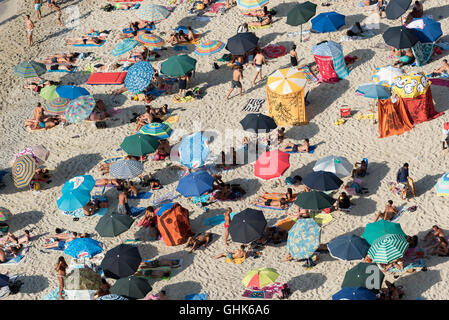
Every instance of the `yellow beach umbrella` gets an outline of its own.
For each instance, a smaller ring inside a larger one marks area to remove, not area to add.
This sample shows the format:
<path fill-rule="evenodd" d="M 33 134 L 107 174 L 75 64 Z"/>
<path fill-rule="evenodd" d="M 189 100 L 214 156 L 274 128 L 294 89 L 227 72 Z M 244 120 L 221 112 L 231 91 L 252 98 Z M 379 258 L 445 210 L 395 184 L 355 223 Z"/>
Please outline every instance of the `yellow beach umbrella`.
<path fill-rule="evenodd" d="M 303 87 L 304 88 L 307 82 L 305 75 L 300 71 L 294 68 L 287 68 L 283 69 L 279 69 L 267 78 L 267 86 L 270 90 L 282 95 L 288 94 L 300 91 Z"/>

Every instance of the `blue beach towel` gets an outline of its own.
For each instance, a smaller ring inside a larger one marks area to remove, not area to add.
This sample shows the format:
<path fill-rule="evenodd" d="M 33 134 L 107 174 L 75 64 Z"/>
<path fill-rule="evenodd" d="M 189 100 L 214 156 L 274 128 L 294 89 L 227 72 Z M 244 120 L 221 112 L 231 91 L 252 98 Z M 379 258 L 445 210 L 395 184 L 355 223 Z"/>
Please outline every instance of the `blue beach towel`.
<path fill-rule="evenodd" d="M 130 206 L 129 208 L 129 212 L 131 216 L 135 217 L 143 213 L 144 211 L 145 213 L 146 207 L 136 207 Z"/>
<path fill-rule="evenodd" d="M 77 66 L 75 66 L 71 71 L 63 70 L 49 70 L 46 72 L 60 72 L 69 73 L 73 73 L 77 70 Z"/>
<path fill-rule="evenodd" d="M 311 146 L 313 145 L 309 146 L 309 150 L 308 152 L 309 154 L 313 154 L 315 152 L 316 146 L 316 145 Z M 285 152 L 289 154 L 302 153 L 306 153 L 304 152 L 299 151 L 297 152 Z"/>
<path fill-rule="evenodd" d="M 333 61 L 333 66 L 336 73 L 339 79 L 343 79 L 349 75 L 349 71 L 346 65 L 343 54 L 341 52 L 340 54 L 332 59 Z"/>
<path fill-rule="evenodd" d="M 206 293 L 196 293 L 198 294 L 193 294 L 187 295 L 185 296 L 185 300 L 207 300 L 208 296 L 208 294 Z"/>
<path fill-rule="evenodd" d="M 225 222 L 224 215 L 219 215 L 217 216 L 212 217 L 204 219 L 203 220 L 203 221 L 206 226 L 210 226 L 210 227 L 221 224 Z M 230 215 L 231 221 L 233 218 L 237 213 L 238 212 L 236 212 L 232 212 Z"/>
<path fill-rule="evenodd" d="M 102 41 L 99 45 L 91 44 L 74 44 L 71 46 L 80 47 L 99 47 L 103 46 L 106 41 L 107 40 L 102 40 Z"/>
<path fill-rule="evenodd" d="M 59 288 L 55 288 L 42 298 L 44 299 L 42 300 L 59 300 Z M 64 299 L 66 299 L 68 298 L 64 290 L 63 290 L 62 294 L 63 294 Z"/>
<path fill-rule="evenodd" d="M 140 192 L 135 196 L 136 195 L 128 196 L 129 199 L 149 199 L 151 197 L 152 193 L 150 192 Z"/>
<path fill-rule="evenodd" d="M 176 51 L 188 50 L 188 47 L 186 46 L 182 46 L 176 45 L 176 46 L 172 48 Z"/>

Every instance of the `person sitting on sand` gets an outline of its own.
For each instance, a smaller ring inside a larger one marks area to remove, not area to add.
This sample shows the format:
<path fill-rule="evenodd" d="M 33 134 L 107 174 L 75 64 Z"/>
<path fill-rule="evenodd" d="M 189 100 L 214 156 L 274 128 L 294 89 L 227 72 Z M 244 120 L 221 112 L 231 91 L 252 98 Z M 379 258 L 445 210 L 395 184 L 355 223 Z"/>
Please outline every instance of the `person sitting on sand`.
<path fill-rule="evenodd" d="M 6 239 L 6 241 L 11 242 L 12 242 L 15 244 L 28 244 L 31 238 L 29 230 L 25 230 L 24 233 L 24 235 L 18 238 L 15 237 L 12 233 L 8 232 Z"/>
<path fill-rule="evenodd" d="M 202 247 L 206 247 L 212 240 L 212 233 L 208 232 L 203 232 L 193 237 L 189 237 L 186 244 L 184 248 L 190 247 L 191 246 L 192 247 L 189 252 L 190 253 L 191 253 L 198 248 Z"/>
<path fill-rule="evenodd" d="M 154 161 L 158 161 L 165 160 L 170 156 L 171 151 L 171 147 L 168 140 L 166 139 L 162 139 L 159 141 L 159 145 L 156 151 L 156 153 L 153 159 Z"/>
<path fill-rule="evenodd" d="M 136 123 L 136 127 L 135 131 L 137 132 L 144 126 L 153 122 L 153 116 L 151 113 L 151 106 L 146 106 L 145 109 L 145 113 L 144 113 L 138 117 L 137 116 Z"/>
<path fill-rule="evenodd" d="M 309 139 L 305 139 L 304 142 L 305 143 L 301 145 L 292 143 L 293 142 L 289 142 L 282 151 L 287 152 L 294 152 L 292 153 L 301 152 L 308 152 L 309 150 L 310 145 L 309 143 Z"/>
<path fill-rule="evenodd" d="M 188 41 L 194 41 L 197 37 L 193 31 L 193 30 L 189 25 L 187 28 L 188 32 L 187 37 Z"/>
<path fill-rule="evenodd" d="M 423 6 L 420 2 L 421 1 L 415 1 L 413 6 L 412 11 L 414 10 L 414 18 L 422 18 L 423 16 L 424 11 Z"/>
<path fill-rule="evenodd" d="M 442 60 L 442 66 L 437 69 L 435 69 L 431 75 L 433 77 L 438 76 L 438 75 L 442 76 L 449 73 L 449 66 L 447 58 Z"/>
<path fill-rule="evenodd" d="M 141 227 L 147 228 L 148 227 L 155 227 L 157 222 L 157 216 L 155 212 L 155 210 L 152 206 L 148 206 L 145 211 L 144 216 L 138 223 L 138 226 Z"/>
<path fill-rule="evenodd" d="M 404 295 L 403 288 L 402 286 L 397 286 L 397 287 L 392 283 L 386 280 L 385 281 L 386 286 L 387 284 L 387 288 L 381 288 L 379 293 L 378 294 L 377 293 L 376 300 L 400 300 L 403 296 Z"/>
<path fill-rule="evenodd" d="M 272 16 L 273 15 L 269 14 L 263 17 L 263 18 L 259 20 L 254 22 L 251 22 L 247 25 L 250 27 L 259 27 L 267 25 L 270 25 L 272 22 Z"/>
<path fill-rule="evenodd" d="M 398 210 L 396 206 L 393 205 L 393 201 L 392 200 L 388 200 L 388 202 L 385 208 L 384 212 L 379 211 L 374 222 L 378 221 L 379 219 L 380 218 L 384 220 L 390 221 L 394 218 L 397 213 L 398 215 Z"/>
<path fill-rule="evenodd" d="M 29 120 L 25 120 L 25 126 L 30 128 L 31 130 L 50 129 L 54 127 L 60 123 L 60 121 L 58 117 L 53 117 L 47 116 L 44 114 L 44 110 L 41 104 L 39 102 L 33 111 L 33 119 Z"/>
<path fill-rule="evenodd" d="M 364 177 L 366 174 L 367 169 L 367 165 L 365 160 L 360 161 L 362 162 L 357 162 L 355 165 L 355 169 L 352 170 L 351 177 L 354 178 L 355 176 L 360 177 Z"/>
<path fill-rule="evenodd" d="M 360 22 L 355 22 L 355 24 L 349 29 L 347 31 L 346 35 L 350 37 L 359 36 L 361 36 L 363 32 L 362 25 L 361 27 Z"/>
<path fill-rule="evenodd" d="M 388 264 L 380 264 L 383 269 L 384 272 L 387 272 L 390 268 L 394 267 L 398 269 L 398 270 L 402 270 L 404 267 L 404 260 L 403 258 L 399 258 L 395 260 Z"/>
<path fill-rule="evenodd" d="M 89 45 L 87 44 L 97 45 L 101 44 L 103 40 L 98 37 L 83 37 L 79 38 L 66 38 L 65 44 L 68 45 Z"/>
<path fill-rule="evenodd" d="M 220 254 L 214 257 L 216 259 L 223 257 L 225 257 L 232 260 L 235 259 L 241 259 L 241 258 L 245 259 L 246 257 L 246 253 L 245 248 L 246 250 L 246 245 L 242 244 L 239 249 L 234 250 L 233 252 L 223 253 Z"/>
<path fill-rule="evenodd" d="M 342 192 L 337 200 L 334 204 L 334 209 L 338 211 L 338 210 L 343 209 L 349 209 L 351 205 L 350 198 L 345 192 Z"/>
<path fill-rule="evenodd" d="M 431 230 L 427 233 L 423 239 L 425 246 L 428 246 L 434 244 L 435 241 L 440 237 L 445 237 L 444 231 L 439 227 L 437 225 L 433 225 Z"/>
<path fill-rule="evenodd" d="M 99 287 L 94 296 L 94 299 L 98 299 L 100 297 L 111 294 L 110 289 L 111 288 L 110 284 L 105 280 L 107 279 L 102 278 L 101 281 L 100 287 Z"/>
<path fill-rule="evenodd" d="M 253 204 L 261 206 L 273 207 L 281 209 L 285 209 L 288 208 L 288 204 L 286 200 L 286 198 L 282 198 L 279 200 L 267 199 L 263 199 L 263 198 L 253 202 Z"/>
<path fill-rule="evenodd" d="M 189 40 L 188 35 L 185 34 L 183 30 L 178 31 L 180 32 L 175 32 L 171 34 L 169 39 L 166 41 L 172 45 L 175 45 L 182 42 L 188 42 Z"/>
<path fill-rule="evenodd" d="M 405 55 L 403 55 L 399 58 L 400 59 L 393 64 L 395 66 L 397 66 L 402 67 L 406 65 L 411 65 L 415 60 L 415 58 L 411 49 L 412 48 L 409 48 L 405 51 Z"/>
<path fill-rule="evenodd" d="M 154 116 L 155 117 L 162 117 L 166 115 L 167 115 L 168 111 L 168 106 L 169 105 L 165 104 L 160 108 L 154 108 L 150 106 L 150 114 Z"/>
<path fill-rule="evenodd" d="M 447 240 L 444 238 L 446 237 L 438 237 L 436 238 L 437 242 L 433 247 L 433 250 L 429 253 L 432 255 L 439 255 L 437 256 L 445 257 L 449 255 L 449 246 Z"/>
<path fill-rule="evenodd" d="M 158 90 L 164 90 L 165 86 L 165 82 L 164 81 L 157 71 L 155 71 L 153 75 L 152 82 L 153 87 Z"/>
<path fill-rule="evenodd" d="M 91 114 L 90 115 L 87 119 L 87 120 L 92 121 L 99 121 L 107 119 L 110 115 L 108 114 L 106 106 L 102 99 L 95 99 L 95 106 Z"/>

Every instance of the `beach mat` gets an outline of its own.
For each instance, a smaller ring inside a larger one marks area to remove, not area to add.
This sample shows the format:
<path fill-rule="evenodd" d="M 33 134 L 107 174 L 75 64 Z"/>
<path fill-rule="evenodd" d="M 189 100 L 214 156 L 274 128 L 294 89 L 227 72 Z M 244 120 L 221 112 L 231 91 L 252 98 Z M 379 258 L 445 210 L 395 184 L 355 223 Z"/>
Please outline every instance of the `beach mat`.
<path fill-rule="evenodd" d="M 315 152 L 316 146 L 317 145 L 312 145 L 314 146 L 309 146 L 309 150 L 308 152 L 309 154 L 313 154 Z M 304 153 L 306 152 L 302 152 L 298 151 L 299 152 L 287 152 L 285 153 L 292 154 L 300 153 Z"/>
<path fill-rule="evenodd" d="M 206 293 L 196 293 L 198 294 L 193 294 L 187 295 L 185 296 L 185 300 L 207 300 L 208 296 L 208 294 Z"/>
<path fill-rule="evenodd" d="M 84 213 L 83 209 L 82 208 L 72 211 L 61 211 L 59 212 L 65 215 L 70 216 L 74 218 L 78 218 L 87 217 Z M 103 216 L 107 213 L 109 208 L 100 208 L 98 212 L 92 215 L 93 216 Z"/>
<path fill-rule="evenodd" d="M 144 212 L 145 212 L 146 208 L 147 207 L 135 207 L 131 206 L 130 205 L 129 210 L 130 215 L 134 217 L 138 216 Z"/>
<path fill-rule="evenodd" d="M 250 112 L 254 112 L 258 113 L 262 105 L 265 101 L 265 99 L 250 99 L 247 104 L 242 110 L 243 111 Z"/>
<path fill-rule="evenodd" d="M 272 24 L 266 24 L 268 25 L 264 25 L 258 26 L 260 25 L 254 26 L 252 25 L 247 27 L 249 28 L 247 29 L 252 30 L 263 29 L 270 28 Z"/>
<path fill-rule="evenodd" d="M 78 47 L 99 47 L 103 46 L 106 41 L 107 40 L 101 40 L 103 41 L 99 44 L 98 45 L 94 44 L 74 44 L 71 46 Z"/>
<path fill-rule="evenodd" d="M 69 73 L 74 73 L 77 69 L 79 67 L 75 66 L 71 71 L 63 70 L 47 70 L 47 72 L 54 72 Z"/>
<path fill-rule="evenodd" d="M 87 81 L 86 84 L 93 85 L 114 85 L 123 84 L 124 81 L 127 74 L 127 72 L 112 72 L 104 73 L 99 72 L 91 74 L 91 75 Z"/>
<path fill-rule="evenodd" d="M 297 221 L 297 219 L 294 219 L 289 217 L 287 218 L 286 218 L 277 222 L 276 225 L 278 227 L 284 230 L 289 231 Z"/>
<path fill-rule="evenodd" d="M 20 251 L 20 254 L 15 257 L 12 256 L 6 257 L 6 261 L 2 263 L 1 264 L 1 265 L 10 264 L 8 265 L 14 264 L 18 264 L 22 261 L 29 249 L 28 246 L 24 246 Z"/>
<path fill-rule="evenodd" d="M 43 297 L 43 300 L 59 300 L 59 288 L 55 288 Z M 64 299 L 67 300 L 68 298 L 64 290 L 63 289 L 62 294 Z"/>
<path fill-rule="evenodd" d="M 207 226 L 208 226 L 212 227 L 216 225 L 223 224 L 225 221 L 224 215 L 220 215 L 212 217 L 203 219 L 203 223 Z M 232 212 L 230 215 L 231 220 L 237 213 L 238 212 Z"/>
<path fill-rule="evenodd" d="M 149 199 L 151 197 L 152 193 L 150 192 L 140 192 L 136 195 L 128 196 L 129 199 Z"/>

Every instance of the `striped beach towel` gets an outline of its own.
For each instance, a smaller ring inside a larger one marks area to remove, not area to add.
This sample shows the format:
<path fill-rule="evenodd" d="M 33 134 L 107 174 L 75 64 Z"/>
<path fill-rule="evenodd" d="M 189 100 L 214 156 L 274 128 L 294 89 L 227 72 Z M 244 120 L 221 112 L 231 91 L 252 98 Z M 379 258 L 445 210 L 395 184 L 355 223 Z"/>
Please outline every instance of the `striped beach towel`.
<path fill-rule="evenodd" d="M 260 109 L 262 105 L 265 101 L 265 99 L 250 99 L 245 107 L 244 107 L 242 111 L 251 112 L 259 112 Z"/>
<path fill-rule="evenodd" d="M 349 71 L 346 65 L 343 54 L 341 52 L 338 56 L 333 58 L 333 66 L 336 73 L 339 79 L 343 79 L 349 75 Z"/>
<path fill-rule="evenodd" d="M 302 71 L 306 78 L 307 82 L 307 83 L 311 84 L 310 83 L 318 82 L 318 78 L 314 75 L 309 66 L 304 66 L 299 69 L 301 71 Z"/>

